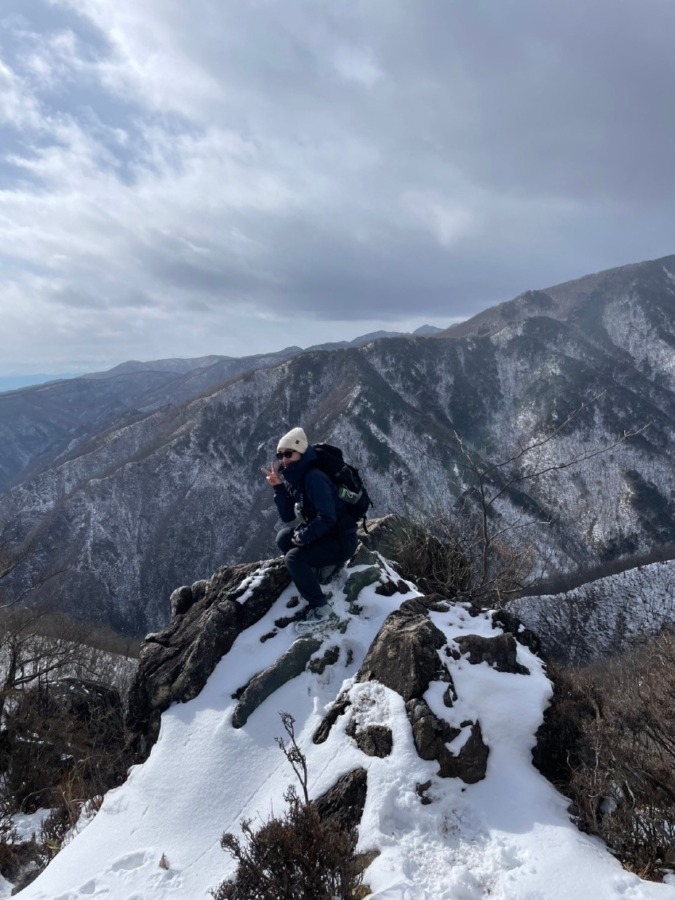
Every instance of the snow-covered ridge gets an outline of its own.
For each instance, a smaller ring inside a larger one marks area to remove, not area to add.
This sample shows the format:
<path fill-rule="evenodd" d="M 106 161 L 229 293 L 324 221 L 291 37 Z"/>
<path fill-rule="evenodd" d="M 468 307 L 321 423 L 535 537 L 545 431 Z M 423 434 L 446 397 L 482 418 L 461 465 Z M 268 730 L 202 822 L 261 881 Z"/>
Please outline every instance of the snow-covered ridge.
<path fill-rule="evenodd" d="M 550 595 L 524 597 L 512 602 L 509 607 L 527 626 L 541 635 L 545 650 L 551 657 L 568 664 L 582 664 L 597 657 L 617 653 L 648 634 L 655 634 L 665 628 L 675 627 L 675 559 L 641 566 L 588 583 L 568 591 Z"/>
<path fill-rule="evenodd" d="M 223 831 L 236 831 L 243 816 L 257 821 L 283 809 L 282 795 L 294 776 L 273 738 L 283 733 L 278 713 L 285 710 L 295 717 L 297 739 L 308 760 L 310 796 L 318 797 L 340 777 L 358 767 L 367 770 L 368 790 L 360 825 L 358 849 L 379 852 L 364 875 L 373 900 L 464 900 L 541 898 L 545 900 L 638 900 L 675 898 L 675 886 L 649 884 L 624 871 L 599 842 L 579 833 L 566 816 L 567 803 L 531 765 L 531 751 L 551 690 L 542 663 L 528 647 L 513 642 L 517 659 L 512 671 L 501 671 L 486 662 L 474 664 L 465 639 L 488 643 L 504 634 L 491 613 L 471 614 L 466 605 L 436 600 L 417 616 L 438 632 L 436 670 L 421 698 L 437 719 L 460 733 L 445 751 L 458 757 L 466 745 L 466 722 L 478 722 L 488 753 L 485 777 L 472 785 L 454 777 L 440 777 L 438 761 L 420 759 L 405 698 L 380 680 L 365 677 L 362 669 L 374 644 L 401 609 L 420 595 L 411 583 L 405 583 L 385 559 L 372 557 L 343 571 L 331 586 L 340 627 L 326 633 L 307 667 L 261 702 L 238 729 L 232 725 L 242 687 L 288 652 L 298 640 L 288 616 L 294 610 L 293 587 L 282 590 L 265 615 L 241 632 L 195 699 L 171 706 L 162 716 L 159 737 L 146 762 L 133 768 L 126 783 L 108 794 L 97 817 L 64 848 L 37 881 L 20 893 L 21 900 L 84 900 L 99 896 L 119 900 L 199 900 L 233 871 L 233 863 L 218 845 Z M 350 734 L 376 724 L 392 732 L 391 752 L 383 757 L 367 755 Z M 338 697 L 349 705 L 320 744 L 314 736 Z M 249 591 L 260 584 L 265 566 L 246 583 Z"/>

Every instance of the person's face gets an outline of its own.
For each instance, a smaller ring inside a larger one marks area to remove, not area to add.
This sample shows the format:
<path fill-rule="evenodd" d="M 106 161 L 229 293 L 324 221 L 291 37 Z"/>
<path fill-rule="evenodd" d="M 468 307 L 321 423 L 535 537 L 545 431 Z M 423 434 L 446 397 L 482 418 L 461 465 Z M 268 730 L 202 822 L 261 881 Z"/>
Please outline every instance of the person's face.
<path fill-rule="evenodd" d="M 283 450 L 276 454 L 278 459 L 279 459 L 282 467 L 285 468 L 297 462 L 301 458 L 301 454 L 297 451 Z"/>

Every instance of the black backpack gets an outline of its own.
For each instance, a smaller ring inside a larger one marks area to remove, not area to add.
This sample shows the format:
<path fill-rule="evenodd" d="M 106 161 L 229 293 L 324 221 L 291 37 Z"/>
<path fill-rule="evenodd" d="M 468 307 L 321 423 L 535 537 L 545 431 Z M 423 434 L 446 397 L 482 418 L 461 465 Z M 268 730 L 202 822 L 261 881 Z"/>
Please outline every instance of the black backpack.
<path fill-rule="evenodd" d="M 346 509 L 354 519 L 363 519 L 364 525 L 368 509 L 373 505 L 357 468 L 345 462 L 341 448 L 325 443 L 312 444 L 318 458 L 316 466 L 330 478 L 337 488 L 338 497 L 345 503 Z"/>

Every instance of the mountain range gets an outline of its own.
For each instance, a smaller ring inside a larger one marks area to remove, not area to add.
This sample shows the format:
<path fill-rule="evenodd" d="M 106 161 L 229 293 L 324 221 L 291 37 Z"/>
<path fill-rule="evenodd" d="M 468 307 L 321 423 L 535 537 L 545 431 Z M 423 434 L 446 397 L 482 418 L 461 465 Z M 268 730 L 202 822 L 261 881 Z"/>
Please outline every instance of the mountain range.
<path fill-rule="evenodd" d="M 364 475 L 378 515 L 395 512 L 425 517 L 456 517 L 480 488 L 488 490 L 491 527 L 530 548 L 537 573 L 545 578 L 643 558 L 675 542 L 675 481 L 671 450 L 675 433 L 675 255 L 595 274 L 544 290 L 530 291 L 443 332 L 403 336 L 375 333 L 346 346 L 331 345 L 254 357 L 127 363 L 108 372 L 0 394 L 0 515 L 6 592 L 50 600 L 74 614 L 138 635 L 166 624 L 168 596 L 177 584 L 192 583 L 222 564 L 263 558 L 274 553 L 275 508 L 259 468 L 270 461 L 279 435 L 301 423 L 311 439 L 339 444 Z"/>

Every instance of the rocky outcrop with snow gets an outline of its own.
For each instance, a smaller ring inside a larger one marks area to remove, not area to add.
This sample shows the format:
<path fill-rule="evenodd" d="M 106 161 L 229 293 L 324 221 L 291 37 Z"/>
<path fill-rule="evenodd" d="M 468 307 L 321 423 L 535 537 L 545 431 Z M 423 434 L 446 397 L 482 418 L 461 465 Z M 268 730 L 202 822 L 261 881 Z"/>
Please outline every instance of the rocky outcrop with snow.
<path fill-rule="evenodd" d="M 170 626 L 145 641 L 129 719 L 140 739 L 138 760 L 124 785 L 108 794 L 95 818 L 66 846 L 33 884 L 20 893 L 22 900 L 85 900 L 95 895 L 125 900 L 199 900 L 235 869 L 219 844 L 223 831 L 236 832 L 243 817 L 260 821 L 284 809 L 283 793 L 294 777 L 274 738 L 282 733 L 279 712 L 293 715 L 298 743 L 307 759 L 309 792 L 323 815 L 345 815 L 358 830 L 358 849 L 369 862 L 365 875 L 372 900 L 520 900 L 525 897 L 553 900 L 649 900 L 675 897 L 675 887 L 650 884 L 624 871 L 599 843 L 577 832 L 567 816 L 566 802 L 532 766 L 532 747 L 552 690 L 530 635 L 518 627 L 515 619 L 482 612 L 440 596 L 423 597 L 377 549 L 377 531 L 332 583 L 337 624 L 329 630 L 298 638 L 293 626 L 303 612 L 278 560 L 219 570 L 213 578 L 174 593 Z"/>

